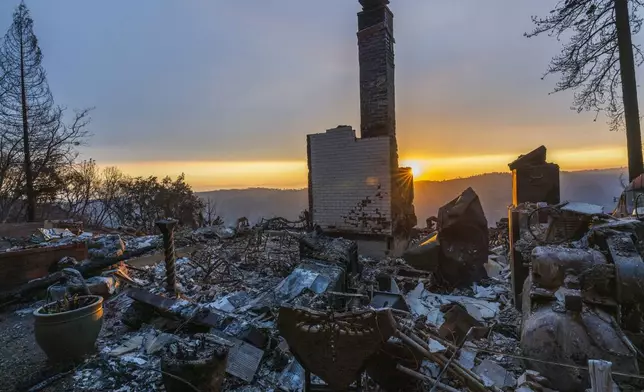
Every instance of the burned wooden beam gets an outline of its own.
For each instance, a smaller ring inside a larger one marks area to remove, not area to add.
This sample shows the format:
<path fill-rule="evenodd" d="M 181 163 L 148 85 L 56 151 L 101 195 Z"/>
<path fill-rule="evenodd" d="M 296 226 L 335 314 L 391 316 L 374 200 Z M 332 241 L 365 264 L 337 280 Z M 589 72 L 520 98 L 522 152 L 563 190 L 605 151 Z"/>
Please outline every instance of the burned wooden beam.
<path fill-rule="evenodd" d="M 185 300 L 169 298 L 154 294 L 142 289 L 136 288 L 130 288 L 126 294 L 134 300 L 154 308 L 160 314 L 184 320 L 190 320 L 191 324 L 213 328 L 220 329 L 231 320 L 230 318 L 211 309 L 203 309 L 197 304 L 191 303 Z"/>

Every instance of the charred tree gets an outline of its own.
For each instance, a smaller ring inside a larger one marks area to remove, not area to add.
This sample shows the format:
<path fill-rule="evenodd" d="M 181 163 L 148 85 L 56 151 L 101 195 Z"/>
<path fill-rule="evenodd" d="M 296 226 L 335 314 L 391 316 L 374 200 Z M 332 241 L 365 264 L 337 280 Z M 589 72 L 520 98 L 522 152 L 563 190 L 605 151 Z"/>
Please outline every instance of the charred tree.
<path fill-rule="evenodd" d="M 85 128 L 89 121 L 88 109 L 76 113 L 75 118 L 69 127 L 63 123 L 64 108 L 55 105 L 47 80 L 47 75 L 42 63 L 43 56 L 33 29 L 33 21 L 23 1 L 16 9 L 13 15 L 13 21 L 4 38 L 4 42 L 0 48 L 0 70 L 3 74 L 0 80 L 0 122 L 5 138 L 20 141 L 23 146 L 21 159 L 23 170 L 20 174 L 24 188 L 18 192 L 20 198 L 26 197 L 26 217 L 28 221 L 35 221 L 36 204 L 39 194 L 54 195 L 61 184 L 59 170 L 63 165 L 70 164 L 76 156 L 75 146 L 79 145 L 87 135 Z"/>
<path fill-rule="evenodd" d="M 637 12 L 643 1 L 636 0 L 560 0 L 547 17 L 532 17 L 536 29 L 524 35 L 531 37 L 546 33 L 559 39 L 565 34 L 570 34 L 570 38 L 560 53 L 553 58 L 544 76 L 551 74 L 560 74 L 561 78 L 553 92 L 575 90 L 573 108 L 579 112 L 586 110 L 595 111 L 597 116 L 601 111 L 607 115 L 610 130 L 626 129 L 627 139 L 629 182 L 644 172 L 637 94 L 635 76 L 635 66 L 644 62 L 644 58 L 639 46 L 632 43 L 631 34 L 636 34 L 641 30 L 642 21 Z"/>

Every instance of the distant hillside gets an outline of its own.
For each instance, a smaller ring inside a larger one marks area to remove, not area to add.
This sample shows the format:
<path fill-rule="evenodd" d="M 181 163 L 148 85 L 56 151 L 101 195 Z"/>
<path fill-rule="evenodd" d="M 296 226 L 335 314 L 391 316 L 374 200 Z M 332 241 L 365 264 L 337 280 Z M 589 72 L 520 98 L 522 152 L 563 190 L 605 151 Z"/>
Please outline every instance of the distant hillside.
<path fill-rule="evenodd" d="M 511 202 L 511 175 L 507 173 L 489 173 L 467 178 L 442 181 L 419 181 L 415 183 L 415 207 L 420 226 L 424 226 L 424 220 L 437 212 L 438 208 L 455 197 L 466 188 L 470 186 L 476 191 L 482 202 L 489 224 L 492 225 L 501 218 L 507 216 L 507 207 Z M 281 216 L 290 219 L 296 219 L 301 211 L 308 207 L 308 197 L 306 189 L 296 190 L 285 190 L 258 188 L 210 191 L 198 193 L 203 198 L 209 197 L 217 202 L 217 212 L 228 222 L 232 223 L 239 217 L 244 216 L 254 222 L 263 217 Z M 561 188 L 562 200 L 583 201 L 604 206 L 606 211 L 611 211 L 615 204 L 613 198 L 621 194 L 620 174 L 625 173 L 625 169 L 607 169 L 561 173 Z"/>

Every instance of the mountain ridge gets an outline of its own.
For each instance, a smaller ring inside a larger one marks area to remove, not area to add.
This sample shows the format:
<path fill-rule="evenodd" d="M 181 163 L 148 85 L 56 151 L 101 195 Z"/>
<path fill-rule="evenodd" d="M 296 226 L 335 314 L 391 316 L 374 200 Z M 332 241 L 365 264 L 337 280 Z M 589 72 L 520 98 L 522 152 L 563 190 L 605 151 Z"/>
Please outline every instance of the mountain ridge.
<path fill-rule="evenodd" d="M 512 181 L 510 172 L 495 172 L 481 174 L 469 177 L 437 181 L 433 180 L 421 180 L 414 183 L 414 203 L 419 226 L 424 226 L 425 219 L 436 214 L 438 208 L 456 197 L 468 187 L 472 187 L 480 197 L 489 225 L 493 226 L 499 219 L 507 216 L 507 208 L 511 203 L 511 193 Z M 199 196 L 205 199 L 210 197 L 217 205 L 217 212 L 227 223 L 233 223 L 238 218 L 244 216 L 254 223 L 263 217 L 268 218 L 278 216 L 295 221 L 302 210 L 308 208 L 308 194 L 306 188 L 294 189 L 281 189 L 254 187 L 242 189 L 224 189 L 211 191 L 197 192 Z M 564 171 L 560 172 L 561 200 L 580 201 L 596 204 L 603 206 L 606 212 L 610 212 L 616 204 L 614 198 L 619 196 L 622 190 L 621 177 L 625 175 L 626 168 L 613 168 L 609 169 L 595 169 L 576 171 Z"/>

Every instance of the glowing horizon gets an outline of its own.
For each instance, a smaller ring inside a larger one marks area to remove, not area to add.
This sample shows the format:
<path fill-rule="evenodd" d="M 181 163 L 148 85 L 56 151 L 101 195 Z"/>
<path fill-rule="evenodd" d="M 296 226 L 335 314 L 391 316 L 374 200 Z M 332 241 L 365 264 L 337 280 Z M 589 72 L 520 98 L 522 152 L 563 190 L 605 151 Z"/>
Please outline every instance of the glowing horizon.
<path fill-rule="evenodd" d="M 103 167 L 116 165 L 125 173 L 132 176 L 152 176 L 163 177 L 168 175 L 174 178 L 183 172 L 186 176 L 186 180 L 197 191 L 204 191 L 221 189 L 252 188 L 256 187 L 286 189 L 298 189 L 307 187 L 307 165 L 305 161 L 294 160 L 290 161 L 163 161 L 98 163 Z M 517 158 L 518 153 L 484 154 L 473 156 L 433 157 L 408 157 L 401 153 L 400 166 L 410 166 L 415 174 L 415 181 L 439 181 L 465 177 L 494 172 L 508 172 L 507 164 Z M 576 150 L 548 150 L 548 161 L 554 162 L 560 165 L 562 171 L 592 170 L 624 167 L 627 161 L 625 147 L 608 146 L 603 148 Z"/>

